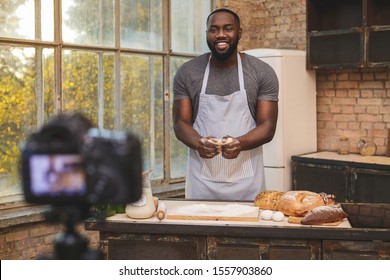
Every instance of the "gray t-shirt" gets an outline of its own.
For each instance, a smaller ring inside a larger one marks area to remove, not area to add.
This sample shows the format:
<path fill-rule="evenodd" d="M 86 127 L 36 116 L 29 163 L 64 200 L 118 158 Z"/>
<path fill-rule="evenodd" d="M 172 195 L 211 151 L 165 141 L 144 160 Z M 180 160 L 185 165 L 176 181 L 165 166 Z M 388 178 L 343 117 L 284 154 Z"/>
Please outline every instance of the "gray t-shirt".
<path fill-rule="evenodd" d="M 268 64 L 253 56 L 245 53 L 242 57 L 242 63 L 244 79 L 244 86 L 247 92 L 248 105 L 254 120 L 256 115 L 256 106 L 257 100 L 278 101 L 279 83 L 275 71 Z M 174 95 L 174 100 L 190 98 L 192 102 L 193 110 L 193 123 L 197 115 L 199 104 L 199 96 L 202 86 L 205 71 L 208 61 L 208 52 L 183 64 L 178 70 L 175 76 L 173 89 Z M 223 95 L 228 95 L 239 90 L 239 83 L 237 67 L 225 69 L 221 69 L 210 66 L 210 71 L 206 91 L 207 94 Z"/>

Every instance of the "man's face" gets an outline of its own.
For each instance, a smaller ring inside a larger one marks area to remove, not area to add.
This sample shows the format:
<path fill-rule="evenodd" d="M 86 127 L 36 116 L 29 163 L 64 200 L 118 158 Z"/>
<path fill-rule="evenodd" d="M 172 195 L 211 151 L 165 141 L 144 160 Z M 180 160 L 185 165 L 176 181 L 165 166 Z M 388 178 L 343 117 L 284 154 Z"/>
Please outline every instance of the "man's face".
<path fill-rule="evenodd" d="M 238 43 L 241 37 L 241 28 L 237 24 L 232 14 L 224 12 L 219 12 L 214 14 L 209 18 L 209 22 L 207 28 L 207 42 L 208 46 L 212 53 L 213 57 L 219 60 L 223 60 L 229 58 L 237 49 Z"/>

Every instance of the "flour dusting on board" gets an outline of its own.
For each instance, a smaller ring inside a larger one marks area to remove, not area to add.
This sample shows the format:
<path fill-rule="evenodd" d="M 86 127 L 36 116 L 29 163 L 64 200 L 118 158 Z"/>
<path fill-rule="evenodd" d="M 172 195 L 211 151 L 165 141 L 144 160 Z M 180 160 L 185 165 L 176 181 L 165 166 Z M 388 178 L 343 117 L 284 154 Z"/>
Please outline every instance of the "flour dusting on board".
<path fill-rule="evenodd" d="M 189 215 L 187 216 L 196 215 L 208 215 L 210 214 L 218 216 L 226 216 L 234 214 L 235 215 L 243 215 L 251 213 L 258 211 L 259 208 L 254 206 L 244 205 L 233 203 L 235 204 L 220 205 L 216 205 L 196 204 L 184 206 L 177 206 L 170 211 L 176 215 Z"/>

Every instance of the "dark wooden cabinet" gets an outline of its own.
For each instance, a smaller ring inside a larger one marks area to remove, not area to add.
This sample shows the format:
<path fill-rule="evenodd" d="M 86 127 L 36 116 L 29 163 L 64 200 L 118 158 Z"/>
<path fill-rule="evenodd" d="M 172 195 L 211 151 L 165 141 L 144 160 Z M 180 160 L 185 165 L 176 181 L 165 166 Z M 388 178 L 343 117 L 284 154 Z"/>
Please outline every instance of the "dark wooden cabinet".
<path fill-rule="evenodd" d="M 386 67 L 390 65 L 390 53 L 387 51 L 390 47 L 390 1 L 382 0 L 307 0 L 307 69 L 332 69 L 351 68 L 374 67 Z"/>
<path fill-rule="evenodd" d="M 298 240 L 294 239 L 290 240 L 276 239 L 247 238 L 243 237 L 237 238 L 225 238 L 214 236 L 208 237 L 207 247 L 208 259 L 223 260 L 232 260 L 236 259 L 245 260 L 255 260 L 259 259 L 264 260 L 316 260 L 320 259 L 321 249 L 321 240 Z"/>
<path fill-rule="evenodd" d="M 335 260 L 371 260 L 390 259 L 390 242 L 374 241 L 325 240 L 273 239 L 209 236 L 204 237 L 198 236 L 149 234 L 124 234 L 116 235 L 112 233 L 102 235 L 104 246 L 104 254 L 107 259 L 114 260 L 203 260 L 207 259 L 212 260 L 318 260 L 322 259 Z"/>
<path fill-rule="evenodd" d="M 335 195 L 338 202 L 344 202 L 349 201 L 349 196 L 348 192 L 350 183 L 350 170 L 347 166 L 333 165 L 322 163 L 316 163 L 300 162 L 294 157 L 292 164 L 293 190 L 308 190 L 319 193 L 324 192 Z"/>
<path fill-rule="evenodd" d="M 367 162 L 364 161 L 364 157 L 357 155 L 351 155 L 343 156 L 330 152 L 323 152 L 310 155 L 292 156 L 292 164 L 293 190 L 303 189 L 318 192 L 324 192 L 336 195 L 336 202 L 377 203 L 390 203 L 390 165 L 386 163 L 390 162 L 390 158 L 378 157 L 374 157 L 378 159 L 378 163 L 371 162 L 373 158 L 367 158 Z M 382 158 L 384 163 L 379 163 Z"/>
<path fill-rule="evenodd" d="M 356 168 L 351 168 L 351 178 L 350 197 L 353 198 L 353 201 L 359 203 L 390 203 L 390 171 L 383 170 Z"/>
<path fill-rule="evenodd" d="M 132 260 L 151 260 L 155 259 L 168 260 L 188 260 L 195 259 L 232 260 L 236 259 L 245 260 L 286 260 L 290 259 L 301 260 L 321 259 L 321 240 L 309 240 L 291 239 L 287 240 L 279 239 L 250 238 L 240 237 L 203 236 L 164 234 L 137 234 L 123 233 L 119 234 L 102 232 L 100 236 L 101 240 L 100 248 L 107 259 L 116 260 L 123 260 L 127 259 Z"/>
<path fill-rule="evenodd" d="M 390 260 L 390 242 L 378 242 L 356 241 L 325 240 L 323 243 L 323 254 L 322 258 L 326 260 Z"/>
<path fill-rule="evenodd" d="M 117 235 L 111 233 L 109 234 L 101 233 L 101 240 L 106 240 L 101 243 L 101 248 L 107 259 L 118 260 L 152 260 L 156 259 L 165 260 L 181 260 L 206 259 L 206 239 L 199 236 L 189 236 L 145 234 L 134 234 L 124 233 Z"/>

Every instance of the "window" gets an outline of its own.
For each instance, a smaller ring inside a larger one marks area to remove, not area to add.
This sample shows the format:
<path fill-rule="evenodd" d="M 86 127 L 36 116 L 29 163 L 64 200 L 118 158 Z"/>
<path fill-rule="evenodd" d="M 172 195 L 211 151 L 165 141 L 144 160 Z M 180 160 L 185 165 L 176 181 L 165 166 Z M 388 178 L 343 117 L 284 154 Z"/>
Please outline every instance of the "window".
<path fill-rule="evenodd" d="M 0 174 L 1 198 L 13 197 L 22 193 L 18 175 L 19 146 L 32 132 L 37 130 L 51 117 L 61 112 L 82 112 L 94 122 L 97 127 L 118 130 L 130 130 L 140 137 L 143 147 L 144 169 L 153 169 L 153 181 L 160 184 L 167 184 L 184 180 L 187 150 L 174 136 L 171 123 L 171 88 L 173 76 L 180 65 L 191 58 L 207 51 L 205 19 L 211 10 L 211 0 L 4 0 L 0 0 L 0 130 Z"/>

